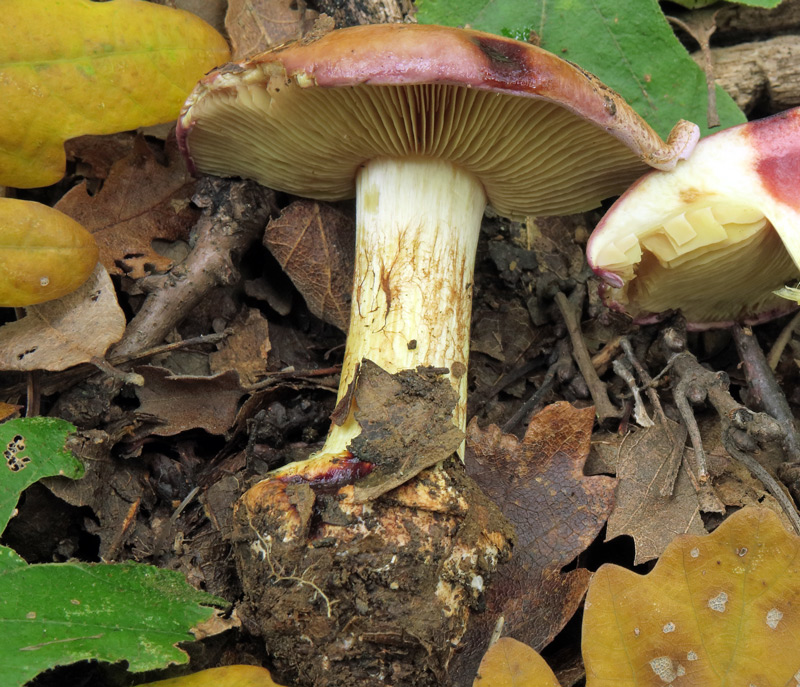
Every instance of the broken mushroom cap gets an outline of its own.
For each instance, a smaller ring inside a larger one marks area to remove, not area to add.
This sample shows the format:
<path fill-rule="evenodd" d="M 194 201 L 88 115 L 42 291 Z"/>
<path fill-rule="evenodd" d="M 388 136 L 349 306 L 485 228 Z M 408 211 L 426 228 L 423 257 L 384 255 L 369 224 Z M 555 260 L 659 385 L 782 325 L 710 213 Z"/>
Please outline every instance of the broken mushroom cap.
<path fill-rule="evenodd" d="M 696 125 L 681 121 L 665 144 L 620 96 L 583 70 L 535 46 L 480 32 L 445 27 L 397 24 L 355 27 L 334 31 L 314 41 L 296 43 L 214 71 L 202 80 L 187 101 L 178 126 L 178 141 L 192 169 L 217 175 L 249 177 L 275 189 L 326 201 L 357 197 L 357 239 L 352 310 L 338 399 L 343 400 L 361 359 L 369 359 L 392 373 L 422 365 L 447 368 L 461 398 L 453 419 L 463 430 L 466 419 L 466 382 L 473 265 L 482 216 L 487 202 L 501 215 L 514 218 L 573 213 L 596 207 L 602 199 L 619 193 L 651 166 L 666 170 L 688 155 L 699 137 Z M 359 430 L 351 413 L 342 425 L 334 425 L 322 454 L 340 455 Z"/>
<path fill-rule="evenodd" d="M 648 173 L 615 202 L 591 235 L 587 249 L 588 263 L 605 282 L 604 295 L 610 306 L 626 311 L 641 323 L 657 320 L 665 311 L 680 310 L 694 329 L 728 326 L 734 323 L 757 323 L 785 313 L 797 305 L 774 293 L 787 284 L 796 285 L 800 272 L 800 107 L 777 115 L 730 128 L 701 140 L 689 160 L 680 162 L 673 171 Z"/>
<path fill-rule="evenodd" d="M 36 202 L 0 197 L 0 307 L 24 307 L 59 298 L 75 290 L 85 282 L 93 271 L 98 259 L 98 248 L 93 236 L 78 223 L 60 211 Z"/>

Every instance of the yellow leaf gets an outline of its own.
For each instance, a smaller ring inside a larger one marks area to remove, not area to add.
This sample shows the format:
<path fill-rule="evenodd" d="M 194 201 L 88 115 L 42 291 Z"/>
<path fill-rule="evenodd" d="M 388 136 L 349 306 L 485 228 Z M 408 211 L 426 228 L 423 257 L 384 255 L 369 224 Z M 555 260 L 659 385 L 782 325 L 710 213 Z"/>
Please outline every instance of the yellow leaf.
<path fill-rule="evenodd" d="M 78 223 L 66 215 L 50 207 L 34 202 L 0 197 L 0 307 L 28 306 L 59 298 L 73 291 L 86 281 L 98 260 L 98 248 L 93 237 Z"/>
<path fill-rule="evenodd" d="M 583 630 L 583 651 L 588 687 L 664 686 L 681 687 L 712 687 L 734 685 L 766 687 L 795 687 L 800 681 L 800 538 L 785 531 L 777 516 L 767 509 L 745 508 L 727 519 L 714 533 L 704 536 L 680 536 L 668 546 L 654 569 L 644 577 L 614 565 L 602 566 L 594 577 L 587 596 Z"/>
<path fill-rule="evenodd" d="M 2 0 L 0 11 L 0 185 L 28 188 L 56 183 L 64 174 L 65 158 L 63 144 L 66 140 L 84 134 L 105 134 L 175 120 L 182 104 L 196 82 L 207 70 L 227 60 L 229 52 L 223 37 L 193 14 L 140 0 L 114 0 L 106 3 L 87 0 Z"/>
<path fill-rule="evenodd" d="M 488 649 L 481 662 L 473 687 L 559 687 L 559 682 L 543 658 L 529 646 L 511 638 L 502 637 Z"/>
<path fill-rule="evenodd" d="M 272 680 L 269 672 L 261 667 L 245 665 L 234 665 L 205 670 L 186 676 L 158 681 L 141 685 L 138 687 L 282 687 Z"/>

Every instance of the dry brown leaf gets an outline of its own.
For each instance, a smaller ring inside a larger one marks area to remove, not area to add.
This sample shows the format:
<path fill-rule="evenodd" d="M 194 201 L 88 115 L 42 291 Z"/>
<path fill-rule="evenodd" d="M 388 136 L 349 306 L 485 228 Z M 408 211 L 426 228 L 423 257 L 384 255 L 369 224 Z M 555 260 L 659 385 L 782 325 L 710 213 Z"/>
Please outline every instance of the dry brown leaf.
<path fill-rule="evenodd" d="M 159 418 L 162 422 L 153 428 L 152 433 L 161 436 L 170 436 L 189 429 L 200 428 L 212 434 L 223 434 L 233 425 L 239 401 L 245 392 L 241 387 L 237 373 L 229 372 L 209 377 L 173 376 L 169 370 L 151 366 L 140 366 L 135 371 L 143 376 L 145 384 L 135 390 L 140 401 L 139 413 L 146 414 Z"/>
<path fill-rule="evenodd" d="M 499 361 L 514 365 L 518 364 L 523 355 L 534 343 L 538 343 L 543 334 L 532 327 L 528 310 L 519 303 L 511 302 L 506 304 L 499 310 L 484 309 L 476 313 L 471 342 L 471 351 L 483 353 Z"/>
<path fill-rule="evenodd" d="M 511 562 L 499 570 L 486 595 L 486 611 L 473 617 L 463 643 L 464 651 L 456 657 L 454 668 L 462 676 L 461 683 L 475 671 L 496 622 L 502 616 L 505 620 L 503 633 L 536 648 L 544 646 L 559 632 L 578 608 L 589 581 L 590 571 L 580 568 L 562 574 L 561 568 L 570 562 L 593 541 L 601 529 L 613 505 L 616 480 L 605 476 L 587 477 L 582 472 L 589 450 L 594 417 L 594 408 L 576 409 L 566 402 L 551 404 L 533 417 L 522 442 L 493 425 L 482 431 L 473 419 L 467 431 L 466 467 L 469 473 L 515 526 L 518 539 Z"/>
<path fill-rule="evenodd" d="M 134 147 L 137 136 L 131 132 L 123 132 L 117 134 L 100 136 L 90 135 L 82 136 L 68 140 L 65 144 L 67 158 L 75 163 L 77 172 L 85 178 L 96 180 L 106 180 L 114 164 L 124 157 L 130 154 Z"/>
<path fill-rule="evenodd" d="M 264 244 L 276 258 L 305 300 L 311 312 L 321 319 L 345 331 L 349 324 L 355 242 L 355 225 L 352 217 L 332 206 L 308 200 L 300 200 L 289 205 L 278 218 L 270 221 L 265 232 Z"/>
<path fill-rule="evenodd" d="M 269 336 L 269 324 L 257 308 L 247 308 L 234 319 L 230 326 L 234 332 L 220 344 L 218 351 L 212 353 L 209 357 L 211 371 L 215 374 L 231 370 L 237 371 L 243 385 L 252 385 L 261 379 L 267 371 L 267 357 L 271 348 Z"/>
<path fill-rule="evenodd" d="M 232 60 L 239 60 L 267 50 L 272 47 L 286 42 L 299 39 L 312 28 L 318 15 L 316 11 L 309 9 L 305 0 L 229 0 L 227 13 L 225 19 L 225 27 L 233 47 Z"/>
<path fill-rule="evenodd" d="M 22 410 L 22 406 L 9 404 L 4 402 L 0 402 L 0 422 L 19 416 L 19 411 Z"/>
<path fill-rule="evenodd" d="M 173 139 L 167 145 L 167 165 L 160 164 L 144 138 L 140 136 L 136 141 L 132 152 L 114 164 L 101 190 L 94 196 L 88 195 L 86 181 L 73 188 L 57 203 L 56 208 L 77 220 L 95 236 L 100 250 L 100 260 L 111 274 L 127 274 L 133 278 L 138 278 L 152 272 L 163 272 L 171 268 L 171 260 L 155 252 L 150 244 L 156 239 L 171 241 L 188 238 L 188 233 L 199 215 L 199 211 L 190 203 L 195 184 L 179 156 Z"/>
<path fill-rule="evenodd" d="M 105 269 L 99 263 L 94 272 L 80 288 L 64 297 L 25 309 L 26 317 L 0 327 L 0 369 L 23 371 L 40 369 L 54 371 L 62 370 L 104 355 L 107 349 L 122 337 L 126 323 L 125 316 L 117 302 L 115 290 Z"/>
<path fill-rule="evenodd" d="M 659 556 L 674 537 L 680 534 L 702 534 L 706 532 L 702 522 L 698 495 L 681 461 L 687 429 L 667 419 L 651 427 L 635 431 L 622 443 L 617 464 L 617 476 L 620 481 L 617 493 L 617 503 L 608 523 L 607 540 L 622 535 L 630 535 L 635 541 L 635 564 L 645 562 Z M 669 480 L 676 458 L 680 465 L 671 496 L 664 496 L 663 487 Z"/>

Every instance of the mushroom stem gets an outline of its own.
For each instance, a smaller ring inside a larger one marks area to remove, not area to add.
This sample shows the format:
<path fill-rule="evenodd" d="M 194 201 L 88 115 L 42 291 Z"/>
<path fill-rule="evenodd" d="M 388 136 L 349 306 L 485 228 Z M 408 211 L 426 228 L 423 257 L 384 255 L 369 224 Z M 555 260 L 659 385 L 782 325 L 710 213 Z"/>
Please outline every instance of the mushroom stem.
<path fill-rule="evenodd" d="M 379 158 L 364 164 L 357 178 L 357 232 L 351 316 L 337 401 L 343 400 L 362 360 L 368 359 L 391 373 L 422 366 L 449 368 L 451 382 L 460 396 L 454 412 L 454 423 L 464 430 L 466 426 L 467 370 L 474 262 L 486 197 L 483 187 L 473 175 L 447 162 L 420 157 L 399 159 Z M 351 440 L 361 432 L 351 409 L 342 425 L 333 424 L 325 444 L 310 460 L 324 461 L 344 453 Z M 291 471 L 302 471 L 302 466 L 294 464 Z"/>

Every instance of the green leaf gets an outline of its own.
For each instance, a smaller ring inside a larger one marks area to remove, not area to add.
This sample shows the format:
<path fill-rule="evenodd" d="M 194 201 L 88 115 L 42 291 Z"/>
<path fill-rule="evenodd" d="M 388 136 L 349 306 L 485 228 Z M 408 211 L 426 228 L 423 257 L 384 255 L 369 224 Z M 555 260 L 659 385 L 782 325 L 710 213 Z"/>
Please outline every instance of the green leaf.
<path fill-rule="evenodd" d="M 134 563 L 114 564 L 90 564 L 64 563 L 25 566 L 13 564 L 0 571 L 0 630 L 4 638 L 0 648 L 0 673 L 4 687 L 20 687 L 45 669 L 87 659 L 112 662 L 126 660 L 131 671 L 141 671 L 164 667 L 171 663 L 185 663 L 189 657 L 175 643 L 195 639 L 189 630 L 210 617 L 214 611 L 209 605 L 222 606 L 224 601 L 194 589 L 187 584 L 180 573 Z M 0 564 L 4 557 L 0 549 Z"/>
<path fill-rule="evenodd" d="M 777 7 L 783 0 L 728 0 L 733 4 L 740 4 L 755 7 L 767 8 L 769 9 Z M 673 0 L 671 1 L 689 9 L 696 9 L 706 7 L 716 3 L 719 0 Z"/>
<path fill-rule="evenodd" d="M 655 0 L 419 0 L 417 18 L 420 23 L 437 23 L 451 25 L 468 25 L 472 28 L 525 40 L 534 32 L 539 38 L 542 47 L 583 67 L 620 93 L 661 136 L 665 137 L 680 118 L 698 123 L 703 133 L 710 133 L 706 123 L 708 98 L 705 76 L 676 38 Z M 744 122 L 746 118 L 727 93 L 717 87 L 717 109 L 723 128 Z"/>
<path fill-rule="evenodd" d="M 11 420 L 0 425 L 0 449 L 3 455 L 0 465 L 0 534 L 4 530 L 13 514 L 22 491 L 35 482 L 45 477 L 60 475 L 75 479 L 83 475 L 83 465 L 65 447 L 66 438 L 76 428 L 68 422 L 56 418 L 35 417 Z"/>

